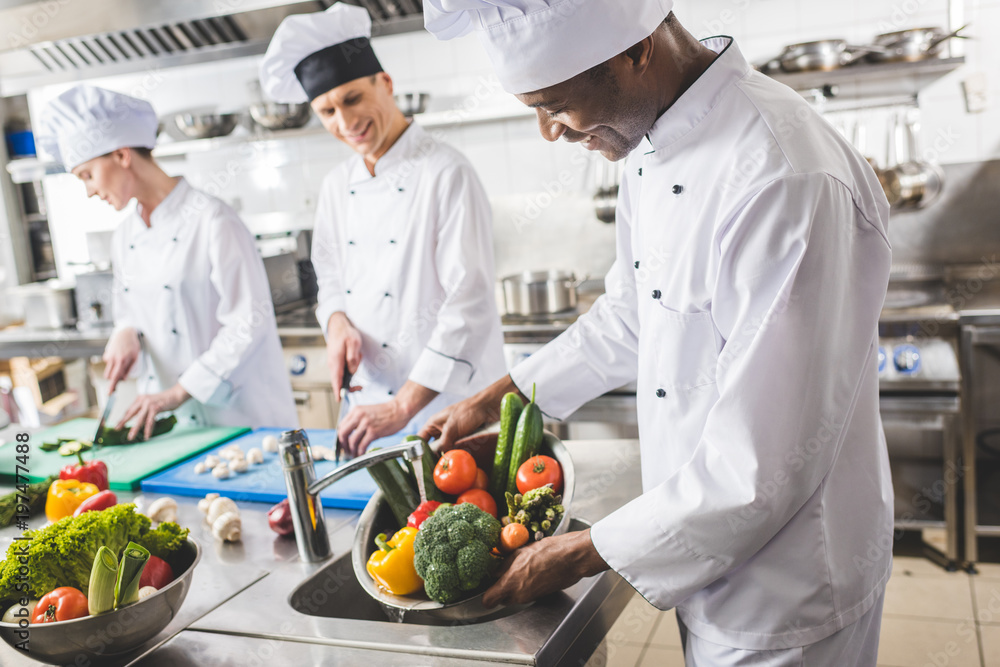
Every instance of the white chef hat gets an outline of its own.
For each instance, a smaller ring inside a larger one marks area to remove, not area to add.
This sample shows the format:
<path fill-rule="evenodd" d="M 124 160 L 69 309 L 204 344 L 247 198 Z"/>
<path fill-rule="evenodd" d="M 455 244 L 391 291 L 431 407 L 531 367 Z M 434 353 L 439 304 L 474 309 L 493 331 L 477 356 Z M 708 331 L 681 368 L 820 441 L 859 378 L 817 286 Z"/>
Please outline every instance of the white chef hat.
<path fill-rule="evenodd" d="M 565 81 L 621 53 L 650 35 L 671 11 L 674 0 L 424 0 L 425 28 L 441 40 L 451 39 L 476 30 L 493 64 L 501 84 L 507 92 L 514 94 L 533 92 Z"/>
<path fill-rule="evenodd" d="M 155 145 L 159 120 L 149 102 L 116 92 L 85 84 L 81 84 L 64 92 L 46 106 L 41 115 L 39 142 L 43 150 L 51 155 L 69 171 L 87 161 L 123 147 L 142 147 L 152 149 Z"/>
<path fill-rule="evenodd" d="M 297 103 L 308 102 L 344 83 L 383 71 L 369 40 L 371 33 L 371 19 L 366 9 L 338 1 L 325 11 L 286 17 L 277 28 L 260 65 L 259 75 L 262 88 L 269 97 L 280 103 Z"/>

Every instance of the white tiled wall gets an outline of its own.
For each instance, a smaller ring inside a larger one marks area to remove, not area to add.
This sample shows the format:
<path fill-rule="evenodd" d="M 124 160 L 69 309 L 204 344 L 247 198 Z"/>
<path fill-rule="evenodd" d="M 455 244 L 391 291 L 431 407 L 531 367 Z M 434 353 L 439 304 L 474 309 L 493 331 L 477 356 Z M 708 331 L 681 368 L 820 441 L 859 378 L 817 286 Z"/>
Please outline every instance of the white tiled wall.
<path fill-rule="evenodd" d="M 476 167 L 494 204 L 498 274 L 529 268 L 571 268 L 594 277 L 604 274 L 613 259 L 613 227 L 596 221 L 590 200 L 595 186 L 593 166 L 579 147 L 542 141 L 531 118 L 440 129 L 440 137 L 464 151 Z M 683 24 L 699 37 L 722 33 L 735 36 L 748 59 L 755 63 L 777 55 L 784 44 L 822 38 L 841 37 L 862 44 L 879 33 L 901 28 L 948 24 L 946 0 L 844 0 L 836 3 L 807 0 L 677 0 L 676 13 Z M 294 141 L 255 145 L 252 154 L 243 148 L 164 161 L 168 171 L 185 174 L 197 185 L 214 184 L 224 198 L 237 206 L 255 232 L 277 225 L 308 226 L 322 175 L 350 153 L 330 136 L 316 135 Z M 1000 158 L 1000 39 L 1000 0 L 965 0 L 964 11 L 976 40 L 964 43 L 968 61 L 964 67 L 934 83 L 921 97 L 922 133 L 925 146 L 942 133 L 949 137 L 947 148 L 939 153 L 939 161 L 951 163 Z M 378 38 L 373 42 L 383 66 L 394 77 L 396 92 L 421 91 L 432 93 L 429 111 L 512 104 L 511 98 L 499 90 L 485 54 L 474 36 L 441 43 L 424 32 Z M 224 111 L 244 108 L 252 100 L 257 58 L 96 82 L 150 99 L 161 115 L 191 107 L 214 107 Z M 981 114 L 966 114 L 960 82 L 972 72 L 986 72 L 990 83 L 990 108 Z M 73 221 L 75 231 L 111 228 L 116 218 L 97 207 L 85 207 Z M 56 241 L 60 263 L 83 260 L 84 244 Z M 884 150 L 884 118 L 869 129 L 875 154 Z M 65 86 L 41 90 L 31 95 L 32 113 Z M 235 178 L 219 180 L 235 162 Z M 848 129 L 854 119 L 841 116 L 836 120 Z"/>

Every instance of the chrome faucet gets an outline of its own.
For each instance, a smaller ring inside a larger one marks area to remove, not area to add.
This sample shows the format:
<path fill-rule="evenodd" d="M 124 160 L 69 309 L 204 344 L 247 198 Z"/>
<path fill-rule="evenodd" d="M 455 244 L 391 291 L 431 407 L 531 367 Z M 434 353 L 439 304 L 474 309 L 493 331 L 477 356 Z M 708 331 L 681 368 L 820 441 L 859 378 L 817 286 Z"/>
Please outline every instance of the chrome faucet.
<path fill-rule="evenodd" d="M 372 450 L 338 467 L 321 478 L 317 479 L 308 439 L 304 430 L 284 431 L 279 440 L 279 452 L 283 468 L 298 550 L 303 562 L 317 562 L 330 558 L 331 552 L 322 507 L 318 495 L 323 489 L 353 472 L 390 459 L 401 457 L 412 460 L 423 455 L 423 443 L 419 440 L 408 441 L 388 448 Z"/>

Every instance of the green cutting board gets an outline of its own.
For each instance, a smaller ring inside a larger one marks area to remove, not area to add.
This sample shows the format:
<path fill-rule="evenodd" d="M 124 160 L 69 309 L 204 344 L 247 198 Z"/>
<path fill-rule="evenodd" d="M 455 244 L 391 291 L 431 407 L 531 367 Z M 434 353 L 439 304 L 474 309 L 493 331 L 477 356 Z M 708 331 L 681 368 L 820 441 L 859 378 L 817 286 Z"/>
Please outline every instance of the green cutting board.
<path fill-rule="evenodd" d="M 109 487 L 115 490 L 138 490 L 141 480 L 250 430 L 244 427 L 176 427 L 169 432 L 145 442 L 126 445 L 108 446 L 83 453 L 85 461 L 96 458 L 106 463 L 109 471 Z M 52 475 L 57 475 L 63 466 L 78 462 L 76 457 L 62 457 L 57 451 L 45 452 L 40 447 L 42 442 L 64 438 L 93 439 L 97 426 L 98 420 L 79 418 L 30 434 L 27 466 L 27 476 L 30 481 L 41 481 Z M 10 442 L 0 449 L 0 480 L 10 483 L 14 482 L 18 463 L 15 442 Z"/>

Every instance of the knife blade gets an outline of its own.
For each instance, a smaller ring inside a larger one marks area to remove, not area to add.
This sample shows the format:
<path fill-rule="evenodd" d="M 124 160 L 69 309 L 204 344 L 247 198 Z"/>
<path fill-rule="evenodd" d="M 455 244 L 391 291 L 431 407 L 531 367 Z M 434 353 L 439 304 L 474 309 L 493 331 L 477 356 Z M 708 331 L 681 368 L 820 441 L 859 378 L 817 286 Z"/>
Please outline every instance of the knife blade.
<path fill-rule="evenodd" d="M 349 398 L 350 390 L 350 385 L 353 375 L 349 370 L 347 363 L 345 361 L 340 392 L 340 399 L 341 403 L 349 408 L 350 404 Z M 336 439 L 335 452 L 336 463 L 340 463 L 344 455 L 340 437 L 338 431 L 338 435 Z M 343 408 L 340 412 L 343 413 Z"/>
<path fill-rule="evenodd" d="M 94 449 L 98 449 L 102 446 L 101 439 L 102 433 L 113 406 L 117 388 L 117 386 L 108 396 L 105 408 L 100 419 L 93 441 Z"/>

